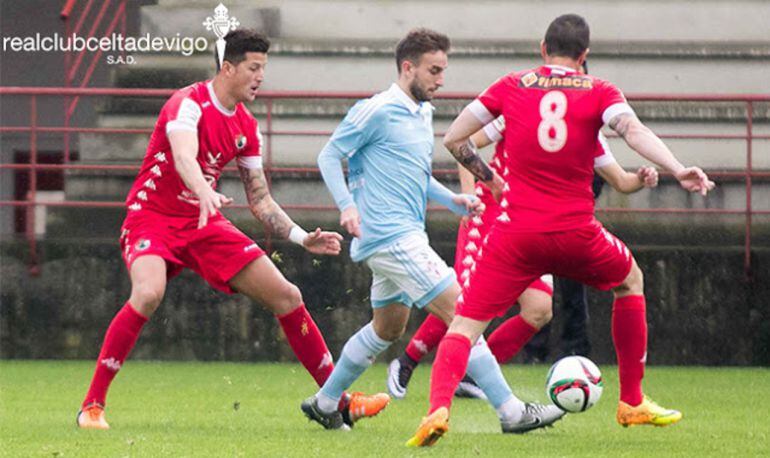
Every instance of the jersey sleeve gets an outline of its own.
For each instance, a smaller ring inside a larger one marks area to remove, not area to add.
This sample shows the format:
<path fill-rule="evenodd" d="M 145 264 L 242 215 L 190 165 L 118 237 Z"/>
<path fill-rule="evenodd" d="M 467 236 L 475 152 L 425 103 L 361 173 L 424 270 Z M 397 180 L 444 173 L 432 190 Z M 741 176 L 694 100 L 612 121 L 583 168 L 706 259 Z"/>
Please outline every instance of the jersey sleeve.
<path fill-rule="evenodd" d="M 259 169 L 263 167 L 262 150 L 263 138 L 256 119 L 253 119 L 253 127 L 256 140 L 253 144 L 248 146 L 245 151 L 238 155 L 237 160 L 238 166 L 248 169 Z"/>
<path fill-rule="evenodd" d="M 386 115 L 381 104 L 373 98 L 358 102 L 349 112 L 333 133 L 324 149 L 332 149 L 343 156 L 349 158 L 368 144 L 374 141 L 382 135 L 382 131 L 386 123 Z"/>
<path fill-rule="evenodd" d="M 512 78 L 509 75 L 499 79 L 478 96 L 479 97 L 468 105 L 469 109 L 482 124 L 486 125 L 502 114 L 502 107 L 504 96 L 511 88 L 511 82 Z"/>
<path fill-rule="evenodd" d="M 594 159 L 594 168 L 600 168 L 612 164 L 616 161 L 607 141 L 604 135 L 600 132 L 598 135 L 598 139 L 596 151 Z"/>
<path fill-rule="evenodd" d="M 196 101 L 189 97 L 185 96 L 181 93 L 177 93 L 167 102 L 162 111 L 166 118 L 166 134 L 175 131 L 182 131 L 197 132 L 197 126 L 202 115 L 202 111 L 200 105 Z"/>
<path fill-rule="evenodd" d="M 602 121 L 605 125 L 613 118 L 618 115 L 624 113 L 634 114 L 633 110 L 627 102 L 625 97 L 621 91 L 615 86 L 609 82 L 603 81 L 599 88 L 600 92 L 600 108 L 602 115 Z"/>

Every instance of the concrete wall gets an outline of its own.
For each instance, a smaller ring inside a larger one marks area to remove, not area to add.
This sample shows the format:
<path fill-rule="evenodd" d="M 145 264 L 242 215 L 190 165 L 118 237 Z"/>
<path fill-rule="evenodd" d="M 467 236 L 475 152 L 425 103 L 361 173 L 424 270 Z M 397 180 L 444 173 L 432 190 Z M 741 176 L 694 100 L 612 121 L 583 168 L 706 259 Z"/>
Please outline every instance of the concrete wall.
<path fill-rule="evenodd" d="M 742 270 L 742 252 L 738 249 L 665 249 L 641 248 L 634 251 L 645 274 L 650 338 L 649 364 L 770 365 L 770 311 L 765 305 L 770 289 L 770 250 L 754 251 L 755 281 L 746 282 Z M 116 243 L 89 244 L 60 242 L 44 244 L 43 276 L 30 278 L 26 272 L 23 245 L 3 245 L 0 266 L 0 358 L 94 358 L 97 354 L 105 328 L 129 294 L 129 285 Z M 140 359 L 182 359 L 252 361 L 293 361 L 293 357 L 272 316 L 242 297 L 215 293 L 193 274 L 188 271 L 170 282 L 163 305 L 147 326 L 132 357 Z M 306 302 L 336 358 L 347 337 L 371 318 L 368 301 L 370 274 L 364 266 L 352 264 L 347 258 L 316 258 L 292 246 L 278 246 L 280 270 L 301 288 Z M 615 362 L 609 331 L 611 300 L 610 293 L 590 293 L 592 358 L 600 364 Z M 437 244 L 440 254 L 451 262 L 453 243 Z M 409 333 L 413 332 L 423 317 L 422 311 L 413 314 Z M 396 354 L 405 346 L 406 340 L 391 348 L 381 361 Z M 560 327 L 557 306 L 556 330 Z"/>

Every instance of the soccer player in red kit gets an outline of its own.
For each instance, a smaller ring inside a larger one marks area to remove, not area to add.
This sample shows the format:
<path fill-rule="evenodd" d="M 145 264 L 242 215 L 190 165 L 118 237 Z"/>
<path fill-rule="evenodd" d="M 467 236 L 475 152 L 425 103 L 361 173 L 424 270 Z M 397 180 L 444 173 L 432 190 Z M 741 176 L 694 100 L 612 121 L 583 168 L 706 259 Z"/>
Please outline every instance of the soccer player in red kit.
<path fill-rule="evenodd" d="M 78 427 L 90 429 L 109 429 L 104 413 L 107 390 L 133 347 L 144 325 L 160 304 L 168 281 L 186 267 L 197 273 L 216 289 L 228 293 L 238 292 L 259 303 L 275 315 L 297 357 L 320 386 L 333 370 L 332 358 L 319 330 L 304 305 L 299 289 L 285 279 L 261 248 L 226 219 L 218 210 L 233 201 L 215 189 L 225 164 L 236 159 L 251 211 L 272 233 L 290 240 L 315 254 L 339 255 L 341 236 L 334 232 L 315 231 L 308 234 L 292 221 L 271 197 L 262 167 L 261 140 L 256 120 L 242 103 L 254 101 L 264 76 L 270 42 L 261 34 L 243 29 L 230 32 L 225 38 L 226 47 L 221 68 L 212 80 L 193 84 L 175 92 L 162 108 L 138 176 L 126 199 L 127 211 L 120 238 L 123 257 L 131 279 L 131 297 L 113 319 L 107 331 L 90 387 L 77 416 Z M 355 394 L 342 397 L 340 407 L 347 421 L 375 414 L 387 404 L 388 395 L 366 396 Z"/>
<path fill-rule="evenodd" d="M 545 272 L 568 278 L 605 290 L 614 290 L 612 333 L 619 368 L 620 392 L 617 420 L 623 426 L 642 424 L 666 426 L 682 419 L 679 411 L 662 408 L 644 395 L 641 386 L 646 358 L 647 331 L 642 273 L 626 245 L 603 228 L 595 218 L 591 184 L 599 129 L 606 123 L 638 154 L 672 173 L 684 189 L 704 195 L 715 186 L 699 167 L 684 167 L 657 136 L 639 121 L 619 89 L 607 81 L 577 72 L 588 53 L 589 27 L 581 16 L 570 14 L 558 17 L 550 24 L 540 48 L 545 66 L 502 76 L 465 109 L 450 127 L 443 141 L 454 157 L 497 195 L 504 210 L 492 230 L 458 303 L 456 316 L 439 346 L 431 375 L 430 410 L 407 445 L 431 446 L 448 430 L 449 410 L 453 394 L 466 369 L 469 349 L 494 317 L 502 315 L 528 285 Z M 469 137 L 500 114 L 505 118 L 505 165 L 511 173 L 504 180 L 481 159 Z"/>

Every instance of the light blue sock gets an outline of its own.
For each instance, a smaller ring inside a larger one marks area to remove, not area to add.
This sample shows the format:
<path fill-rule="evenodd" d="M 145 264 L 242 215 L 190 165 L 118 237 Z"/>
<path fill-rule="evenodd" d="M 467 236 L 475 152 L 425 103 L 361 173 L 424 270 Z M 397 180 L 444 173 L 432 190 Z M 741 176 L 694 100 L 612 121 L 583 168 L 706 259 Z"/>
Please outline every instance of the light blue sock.
<path fill-rule="evenodd" d="M 501 414 L 500 410 L 503 406 L 506 411 L 517 406 L 522 403 L 513 394 L 502 373 L 499 365 L 489 349 L 482 335 L 471 350 L 468 364 L 467 373 L 483 391 L 494 408 Z M 519 412 L 514 411 L 509 413 L 515 415 Z"/>
<path fill-rule="evenodd" d="M 355 380 L 373 363 L 377 355 L 389 347 L 392 342 L 386 341 L 377 336 L 371 322 L 362 328 L 348 340 L 333 371 L 318 393 L 319 408 L 327 413 L 335 410 L 343 392 L 352 385 Z"/>

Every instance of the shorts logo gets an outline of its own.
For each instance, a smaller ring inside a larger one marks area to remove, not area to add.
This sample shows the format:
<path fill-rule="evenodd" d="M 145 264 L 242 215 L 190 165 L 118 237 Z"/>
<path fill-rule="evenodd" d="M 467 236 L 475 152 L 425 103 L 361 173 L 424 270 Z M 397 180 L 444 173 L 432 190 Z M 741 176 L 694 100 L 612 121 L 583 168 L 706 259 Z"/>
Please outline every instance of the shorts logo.
<path fill-rule="evenodd" d="M 135 250 L 139 251 L 143 251 L 149 248 L 151 244 L 150 240 L 144 239 L 140 239 L 135 245 Z"/>
<path fill-rule="evenodd" d="M 247 137 L 241 134 L 236 137 L 235 142 L 236 148 L 239 150 L 243 149 L 246 146 L 247 142 Z"/>

